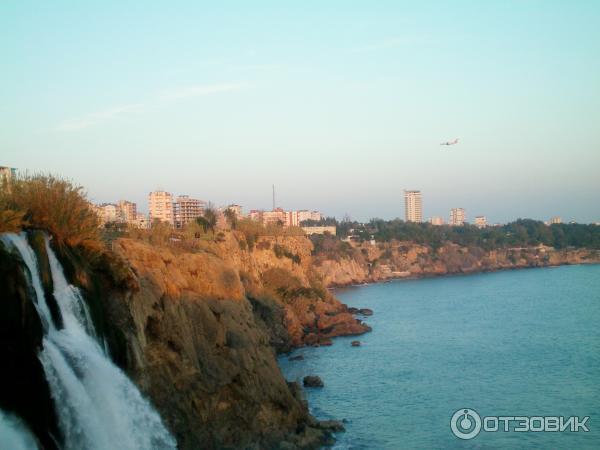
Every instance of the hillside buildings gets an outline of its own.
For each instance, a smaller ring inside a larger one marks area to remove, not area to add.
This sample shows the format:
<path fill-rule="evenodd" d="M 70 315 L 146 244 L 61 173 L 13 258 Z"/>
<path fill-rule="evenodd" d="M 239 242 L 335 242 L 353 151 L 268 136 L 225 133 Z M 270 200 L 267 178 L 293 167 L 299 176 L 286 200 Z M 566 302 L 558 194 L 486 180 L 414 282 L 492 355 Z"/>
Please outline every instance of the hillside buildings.
<path fill-rule="evenodd" d="M 405 206 L 405 220 L 408 222 L 413 222 L 422 223 L 422 201 L 421 192 L 416 190 L 404 190 Z"/>
<path fill-rule="evenodd" d="M 187 224 L 194 221 L 199 217 L 203 215 L 206 205 L 205 201 L 191 198 L 187 195 L 179 195 L 173 205 L 174 223 L 177 228 L 182 228 Z"/>
<path fill-rule="evenodd" d="M 120 200 L 117 204 L 117 214 L 120 220 L 124 222 L 133 224 L 137 219 L 137 207 L 136 203 L 125 200 Z"/>
<path fill-rule="evenodd" d="M 272 211 L 252 210 L 250 211 L 248 217 L 253 220 L 259 221 L 265 225 L 278 223 L 286 227 L 293 226 L 302 226 L 303 222 L 310 221 L 318 221 L 322 220 L 323 216 L 319 211 L 300 210 L 296 211 L 286 211 L 281 208 L 276 208 Z"/>
<path fill-rule="evenodd" d="M 314 221 L 318 221 L 322 220 L 322 215 L 323 214 L 318 211 L 301 210 L 297 211 L 291 211 L 296 213 L 297 215 L 297 225 L 301 224 L 302 222 L 310 220 Z"/>
<path fill-rule="evenodd" d="M 108 203 L 99 204 L 95 209 L 99 219 L 102 225 L 115 222 L 120 221 L 120 215 L 118 212 L 118 207 L 116 204 Z"/>
<path fill-rule="evenodd" d="M 16 169 L 14 168 L 9 167 L 5 166 L 0 166 L 0 184 L 7 183 L 11 181 L 15 176 L 16 178 Z"/>
<path fill-rule="evenodd" d="M 180 195 L 174 199 L 171 193 L 164 191 L 154 191 L 149 194 L 149 219 L 151 224 L 155 220 L 159 220 L 168 223 L 177 228 L 182 228 L 187 224 L 194 221 L 199 217 L 203 215 L 206 207 L 206 202 L 195 198 L 191 198 L 187 195 Z"/>
<path fill-rule="evenodd" d="M 335 236 L 337 230 L 336 226 L 303 226 L 302 228 L 307 235 L 318 234 L 330 234 L 334 236 Z"/>
<path fill-rule="evenodd" d="M 237 219 L 241 219 L 243 217 L 243 213 L 242 206 L 235 204 L 231 204 L 224 208 L 224 211 L 229 210 L 231 210 L 234 214 Z"/>
<path fill-rule="evenodd" d="M 465 210 L 462 208 L 452 208 L 450 212 L 450 217 L 449 224 L 453 226 L 460 226 L 464 225 L 465 219 Z"/>
<path fill-rule="evenodd" d="M 562 218 L 558 216 L 554 216 L 556 217 L 552 217 L 549 222 L 551 225 L 554 224 L 561 224 L 562 222 Z"/>
<path fill-rule="evenodd" d="M 173 197 L 171 193 L 163 191 L 155 191 L 149 193 L 148 199 L 149 203 L 149 219 L 151 223 L 155 220 L 159 220 L 174 225 L 174 218 Z"/>
<path fill-rule="evenodd" d="M 487 220 L 485 216 L 476 216 L 473 224 L 479 228 L 485 228 L 487 225 Z"/>
<path fill-rule="evenodd" d="M 432 218 L 431 216 L 430 222 L 432 225 L 439 226 L 444 225 L 444 219 L 440 216 L 433 216 Z"/>

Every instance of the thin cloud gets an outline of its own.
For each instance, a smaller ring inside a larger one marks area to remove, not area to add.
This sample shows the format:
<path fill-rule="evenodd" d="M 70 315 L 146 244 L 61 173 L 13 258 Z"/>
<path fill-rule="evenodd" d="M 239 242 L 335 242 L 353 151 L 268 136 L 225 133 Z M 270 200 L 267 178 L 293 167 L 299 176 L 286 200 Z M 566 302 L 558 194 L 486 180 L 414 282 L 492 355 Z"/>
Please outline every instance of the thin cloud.
<path fill-rule="evenodd" d="M 225 84 L 203 85 L 192 86 L 181 89 L 164 93 L 160 98 L 163 100 L 175 100 L 218 93 L 238 90 L 246 87 L 246 83 L 223 83 Z"/>
<path fill-rule="evenodd" d="M 56 128 L 57 131 L 76 131 L 91 127 L 101 122 L 111 120 L 132 113 L 141 111 L 145 108 L 143 104 L 134 104 L 130 105 L 125 105 L 116 107 L 101 111 L 96 112 L 77 118 L 68 119 L 59 124 Z"/>
<path fill-rule="evenodd" d="M 346 52 L 350 54 L 371 52 L 411 45 L 420 44 L 426 41 L 422 37 L 414 36 L 400 36 L 396 37 L 393 37 L 380 41 L 347 49 Z"/>
<path fill-rule="evenodd" d="M 246 86 L 246 83 L 221 83 L 223 84 L 202 85 L 190 86 L 185 88 L 169 91 L 155 96 L 154 100 L 148 102 L 119 106 L 78 117 L 65 120 L 55 127 L 55 131 L 66 132 L 78 131 L 95 126 L 100 123 L 116 119 L 134 113 L 142 112 L 148 109 L 152 106 L 167 101 L 171 101 L 224 92 L 239 90 Z"/>

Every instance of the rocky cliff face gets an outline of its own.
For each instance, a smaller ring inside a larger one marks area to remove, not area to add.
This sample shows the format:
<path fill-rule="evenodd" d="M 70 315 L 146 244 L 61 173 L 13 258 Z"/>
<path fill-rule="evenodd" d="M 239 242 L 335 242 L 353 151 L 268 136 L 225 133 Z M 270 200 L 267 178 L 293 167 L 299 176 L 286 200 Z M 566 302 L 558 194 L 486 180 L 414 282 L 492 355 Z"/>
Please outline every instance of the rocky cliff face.
<path fill-rule="evenodd" d="M 362 333 L 369 330 L 323 287 L 312 267 L 310 241 L 303 237 L 261 238 L 251 251 L 240 233 L 227 232 L 214 242 L 203 242 L 191 249 L 177 246 L 159 247 L 131 239 L 122 239 L 112 242 L 112 250 L 92 257 L 80 249 L 64 247 L 55 249 L 70 281 L 80 288 L 89 306 L 97 330 L 107 342 L 112 358 L 136 383 L 152 402 L 182 449 L 251 448 L 317 448 L 330 441 L 336 424 L 318 422 L 310 416 L 299 386 L 284 379 L 276 362 L 276 352 L 290 350 L 293 346 L 326 344 L 332 336 Z M 0 251 L 0 276 L 3 280 L 0 351 L 9 369 L 2 371 L 3 386 L 0 392 L 0 406 L 15 412 L 27 422 L 45 448 L 54 448 L 53 436 L 59 436 L 54 409 L 37 355 L 41 342 L 39 319 L 28 297 L 23 265 L 10 254 Z M 48 267 L 40 267 L 42 278 L 47 278 Z M 35 239 L 32 233 L 30 240 L 33 248 Z"/>
<path fill-rule="evenodd" d="M 300 294 L 293 302 L 285 302 L 276 282 L 280 279 L 292 280 L 307 289 L 312 289 L 306 272 L 309 262 L 297 264 L 286 258 L 279 258 L 264 244 L 254 253 L 240 250 L 236 235 L 229 234 L 225 241 L 197 253 L 150 246 L 133 240 L 118 240 L 112 249 L 130 265 L 136 289 L 110 299 L 109 318 L 124 335 L 125 347 L 123 362 L 137 382 L 150 397 L 174 432 L 182 448 L 206 448 L 273 447 L 284 441 L 293 446 L 304 447 L 318 446 L 326 434 L 308 414 L 297 387 L 286 383 L 277 365 L 273 345 L 282 349 L 302 344 L 311 333 L 317 333 L 317 340 L 346 331 L 349 326 L 356 332 L 365 331 L 353 317 L 343 312 L 344 307 L 332 297 L 308 299 Z M 308 259 L 311 251 L 304 242 L 292 241 L 286 249 Z M 329 317 L 316 318 L 317 313 L 331 311 L 341 316 L 340 325 L 331 327 Z M 316 306 L 314 311 L 302 310 L 304 301 Z M 275 281 L 269 278 L 273 271 L 279 271 Z"/>
<path fill-rule="evenodd" d="M 125 261 L 124 271 L 131 269 L 128 288 L 106 298 L 106 320 L 112 324 L 109 340 L 116 349 L 115 357 L 149 396 L 175 435 L 181 448 L 311 448 L 319 446 L 329 438 L 329 432 L 309 415 L 298 386 L 286 382 L 277 366 L 275 350 L 285 351 L 294 346 L 325 344 L 332 336 L 362 333 L 370 329 L 355 319 L 338 300 L 322 287 L 312 271 L 310 242 L 306 238 L 262 239 L 253 251 L 243 250 L 239 243 L 242 237 L 231 232 L 220 241 L 193 252 L 174 248 L 158 248 L 138 241 L 123 239 L 113 242 L 113 251 Z"/>
<path fill-rule="evenodd" d="M 427 246 L 410 243 L 393 242 L 374 245 L 365 244 L 356 246 L 352 254 L 334 258 L 329 255 L 315 255 L 314 260 L 315 271 L 321 276 L 326 286 L 339 286 L 380 281 L 397 278 L 430 276 L 465 273 L 470 273 L 520 268 L 554 266 L 568 264 L 600 263 L 600 251 L 585 249 L 570 249 L 558 250 L 544 246 L 527 248 L 501 249 L 486 251 L 478 247 L 464 247 L 448 243 L 436 249 Z"/>

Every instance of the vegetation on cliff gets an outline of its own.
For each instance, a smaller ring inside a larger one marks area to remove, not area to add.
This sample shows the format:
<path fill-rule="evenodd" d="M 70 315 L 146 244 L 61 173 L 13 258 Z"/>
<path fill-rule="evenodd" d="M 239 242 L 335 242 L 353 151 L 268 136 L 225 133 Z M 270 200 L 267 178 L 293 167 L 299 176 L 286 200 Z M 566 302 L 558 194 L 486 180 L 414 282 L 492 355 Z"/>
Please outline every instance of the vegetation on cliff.
<path fill-rule="evenodd" d="M 69 181 L 50 175 L 26 175 L 13 178 L 10 182 L 5 180 L 0 188 L 0 232 L 16 232 L 29 227 L 45 230 L 52 234 L 59 243 L 71 246 L 82 246 L 92 248 L 97 248 L 100 241 L 99 225 L 97 216 L 90 207 L 82 187 L 76 185 Z"/>

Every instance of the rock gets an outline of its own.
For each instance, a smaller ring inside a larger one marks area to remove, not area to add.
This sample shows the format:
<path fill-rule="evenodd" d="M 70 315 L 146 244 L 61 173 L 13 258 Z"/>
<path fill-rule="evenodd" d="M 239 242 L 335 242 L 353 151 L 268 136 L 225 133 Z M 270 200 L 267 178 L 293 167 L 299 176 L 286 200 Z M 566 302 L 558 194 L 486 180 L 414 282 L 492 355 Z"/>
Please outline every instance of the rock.
<path fill-rule="evenodd" d="M 341 432 L 345 431 L 345 427 L 341 421 L 333 420 L 325 420 L 327 421 L 322 421 L 318 422 L 318 424 L 319 428 L 333 432 Z"/>
<path fill-rule="evenodd" d="M 324 384 L 320 377 L 315 375 L 308 375 L 310 376 L 305 376 L 303 379 L 303 385 L 306 387 L 324 387 Z"/>
<path fill-rule="evenodd" d="M 352 347 L 357 347 L 361 346 L 361 342 L 359 341 L 352 341 L 351 344 Z"/>
<path fill-rule="evenodd" d="M 367 308 L 362 308 L 358 310 L 361 315 L 367 316 L 371 316 L 373 315 L 373 311 L 371 309 Z"/>
<path fill-rule="evenodd" d="M 308 346 L 314 346 L 319 343 L 319 338 L 317 334 L 313 333 L 308 333 L 304 338 L 304 344 Z"/>
<path fill-rule="evenodd" d="M 359 309 L 354 307 L 349 307 L 347 308 L 347 312 L 348 312 L 352 314 L 357 314 L 359 311 Z"/>
<path fill-rule="evenodd" d="M 288 360 L 291 361 L 295 361 L 304 360 L 304 356 L 302 355 L 295 355 L 297 356 L 289 357 Z"/>
<path fill-rule="evenodd" d="M 325 346 L 330 346 L 334 343 L 333 342 L 330 338 L 324 338 L 320 340 L 320 345 Z"/>

